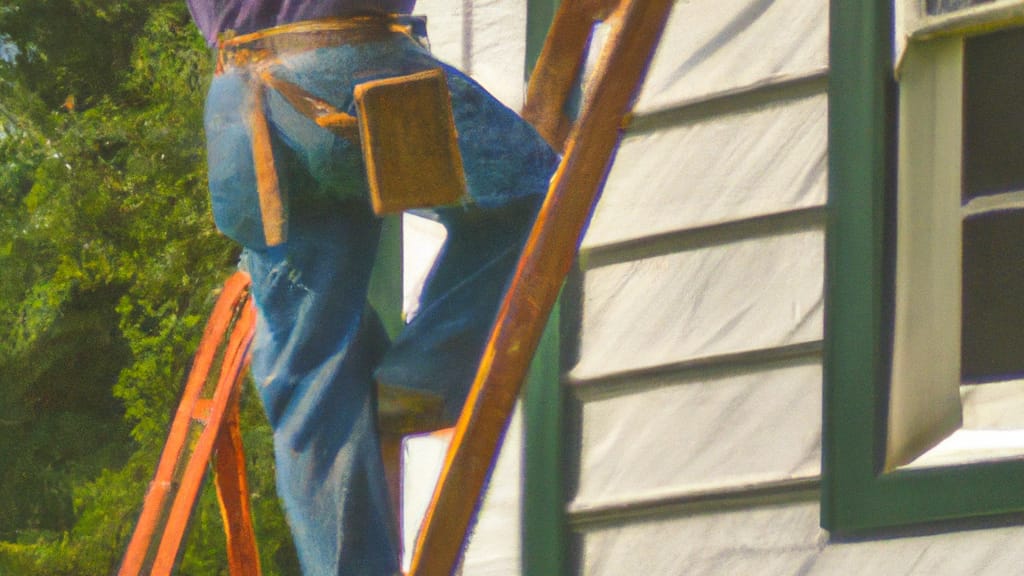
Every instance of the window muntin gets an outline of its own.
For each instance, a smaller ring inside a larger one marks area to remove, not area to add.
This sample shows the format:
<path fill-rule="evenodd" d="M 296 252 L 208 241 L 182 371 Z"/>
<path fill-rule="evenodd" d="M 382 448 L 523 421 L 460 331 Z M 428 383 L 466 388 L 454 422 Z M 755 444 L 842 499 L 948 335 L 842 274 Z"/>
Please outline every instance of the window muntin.
<path fill-rule="evenodd" d="M 926 14 L 933 15 L 967 9 L 976 5 L 984 4 L 993 2 L 995 0 L 926 0 L 925 5 Z"/>
<path fill-rule="evenodd" d="M 897 37 L 921 40 L 946 35 L 960 35 L 991 31 L 998 28 L 1012 26 L 1024 20 L 1024 15 L 1020 11 L 1021 0 L 895 0 L 896 24 Z"/>
<path fill-rule="evenodd" d="M 902 69 L 907 49 L 911 42 L 949 36 L 960 36 L 990 32 L 996 29 L 1024 25 L 1024 2 L 1020 0 L 894 0 L 894 20 L 893 64 L 898 77 Z"/>
<path fill-rule="evenodd" d="M 1016 28 L 968 38 L 964 42 L 963 165 L 962 176 L 963 230 L 962 333 L 961 373 L 964 383 L 1007 380 L 1024 376 L 1024 105 L 1024 28 Z"/>

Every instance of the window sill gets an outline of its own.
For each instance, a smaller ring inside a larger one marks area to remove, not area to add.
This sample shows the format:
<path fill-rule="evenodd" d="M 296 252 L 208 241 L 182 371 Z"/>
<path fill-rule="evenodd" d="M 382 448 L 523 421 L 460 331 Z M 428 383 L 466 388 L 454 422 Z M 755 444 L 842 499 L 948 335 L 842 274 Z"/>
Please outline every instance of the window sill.
<path fill-rule="evenodd" d="M 987 462 L 1024 458 L 1024 430 L 985 430 L 959 429 L 937 445 L 907 465 L 898 468 L 898 470 L 911 470 L 973 464 Z"/>

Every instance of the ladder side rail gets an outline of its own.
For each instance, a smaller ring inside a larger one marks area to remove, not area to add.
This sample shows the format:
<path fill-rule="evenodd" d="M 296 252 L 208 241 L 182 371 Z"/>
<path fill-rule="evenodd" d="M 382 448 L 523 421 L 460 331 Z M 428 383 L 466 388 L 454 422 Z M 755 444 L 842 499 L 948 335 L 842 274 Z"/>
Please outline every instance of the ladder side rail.
<path fill-rule="evenodd" d="M 616 0 L 563 0 L 549 31 L 528 85 L 526 99 L 521 114 L 555 150 L 563 153 L 571 122 L 566 113 L 566 107 L 576 85 L 586 56 L 595 22 L 603 20 L 614 6 Z"/>
<path fill-rule="evenodd" d="M 209 464 L 215 442 L 220 434 L 229 403 L 238 393 L 238 385 L 248 361 L 249 352 L 254 330 L 255 309 L 250 300 L 244 307 L 233 329 L 230 341 L 225 353 L 219 379 L 213 396 L 208 419 L 187 465 L 169 515 L 150 576 L 163 576 L 171 574 L 195 503 Z"/>
<path fill-rule="evenodd" d="M 581 237 L 608 172 L 631 109 L 674 0 L 623 0 L 606 21 L 613 29 L 594 76 L 592 88 L 568 142 L 568 146 L 504 300 L 464 410 L 458 423 L 417 543 L 410 574 L 414 576 L 448 576 L 453 572 L 464 546 L 466 536 L 520 388 L 557 295 L 571 267 Z"/>
<path fill-rule="evenodd" d="M 244 450 L 240 427 L 240 405 L 241 389 L 246 371 L 244 365 L 232 385 L 234 389 L 227 411 L 225 421 L 215 443 L 215 483 L 221 515 L 223 519 L 228 555 L 229 573 L 233 576 L 258 576 L 262 573 L 259 561 L 258 549 L 253 526 Z"/>
<path fill-rule="evenodd" d="M 188 431 L 199 396 L 206 381 L 218 349 L 230 325 L 236 306 L 247 297 L 249 278 L 243 273 L 237 272 L 226 281 L 222 292 L 215 305 L 202 337 L 189 375 L 155 474 L 148 488 L 141 512 L 118 572 L 118 576 L 135 576 L 140 574 L 149 551 L 173 483 L 173 477 L 186 442 Z"/>

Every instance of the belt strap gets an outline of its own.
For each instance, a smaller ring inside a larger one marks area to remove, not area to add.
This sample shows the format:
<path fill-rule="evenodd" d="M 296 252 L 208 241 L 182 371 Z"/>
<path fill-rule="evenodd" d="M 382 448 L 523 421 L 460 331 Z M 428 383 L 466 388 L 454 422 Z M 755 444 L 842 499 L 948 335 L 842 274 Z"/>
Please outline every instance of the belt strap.
<path fill-rule="evenodd" d="M 275 164 L 270 132 L 265 109 L 265 89 L 269 87 L 279 93 L 298 111 L 326 129 L 342 137 L 358 142 L 359 130 L 356 118 L 338 109 L 295 84 L 279 79 L 269 72 L 266 66 L 254 66 L 261 63 L 269 64 L 279 56 L 322 48 L 362 43 L 385 39 L 395 34 L 405 34 L 425 44 L 425 21 L 421 18 L 390 14 L 365 14 L 355 16 L 306 21 L 279 26 L 244 35 L 222 34 L 218 42 L 217 74 L 231 67 L 252 67 L 253 104 L 249 120 L 252 137 L 252 148 L 258 195 L 265 241 L 268 246 L 280 245 L 287 240 L 287 200 L 282 193 Z"/>
<path fill-rule="evenodd" d="M 355 117 L 338 109 L 293 83 L 277 78 L 268 71 L 262 71 L 253 77 L 253 105 L 250 121 L 252 136 L 252 149 L 255 168 L 258 194 L 265 239 L 268 246 L 279 245 L 287 240 L 287 201 L 282 194 L 275 166 L 264 102 L 266 88 L 271 88 L 279 93 L 298 111 L 332 133 L 355 142 L 359 142 L 359 127 Z"/>
<path fill-rule="evenodd" d="M 405 34 L 422 43 L 426 43 L 425 22 L 424 18 L 394 14 L 379 14 L 375 13 L 305 21 L 282 25 L 242 35 L 235 35 L 231 30 L 220 35 L 218 42 L 217 72 L 221 72 L 229 67 L 242 67 L 282 55 L 330 47 L 358 44 L 386 39 L 395 34 Z"/>
<path fill-rule="evenodd" d="M 263 71 L 258 74 L 259 79 L 263 84 L 281 94 L 293 108 L 322 127 L 344 138 L 357 142 L 359 138 L 359 130 L 357 121 L 355 117 L 340 110 L 324 100 L 313 95 L 298 85 L 281 79 L 275 76 L 268 71 Z"/>
<path fill-rule="evenodd" d="M 254 99 L 250 121 L 252 136 L 252 150 L 256 176 L 258 197 L 265 240 L 268 246 L 280 245 L 287 240 L 287 221 L 286 200 L 282 195 L 274 160 L 268 123 L 266 117 L 263 100 L 264 96 L 262 87 L 255 86 L 253 92 Z"/>

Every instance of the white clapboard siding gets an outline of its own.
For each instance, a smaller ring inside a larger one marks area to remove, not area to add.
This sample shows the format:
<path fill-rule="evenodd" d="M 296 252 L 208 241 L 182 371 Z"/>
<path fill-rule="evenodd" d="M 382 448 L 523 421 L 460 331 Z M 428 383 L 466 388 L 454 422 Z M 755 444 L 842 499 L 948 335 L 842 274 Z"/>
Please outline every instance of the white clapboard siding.
<path fill-rule="evenodd" d="M 636 519 L 628 523 L 584 528 L 582 532 L 582 573 L 589 576 L 657 575 L 661 576 L 796 575 L 818 553 L 817 497 L 812 493 L 799 500 L 706 511 L 697 509 L 685 514 Z M 869 572 L 854 571 L 846 574 L 878 574 Z"/>
<path fill-rule="evenodd" d="M 521 109 L 525 94 L 525 79 L 526 19 L 527 0 L 473 0 L 465 3 L 472 8 L 472 29 L 469 71 L 473 78 L 488 88 L 500 100 L 515 111 Z"/>
<path fill-rule="evenodd" d="M 468 73 L 504 104 L 515 110 L 521 108 L 523 97 L 526 32 L 526 0 L 418 0 L 415 13 L 427 15 L 432 51 L 440 59 Z M 463 561 L 461 576 L 508 576 L 521 573 L 521 530 L 522 424 L 517 411 L 506 435 Z M 406 446 L 406 463 L 403 467 L 403 489 L 409 509 L 403 511 L 403 538 L 407 558 L 416 534 L 416 528 L 432 493 L 447 444 L 444 439 L 424 437 L 410 440 Z M 422 260 L 433 258 L 445 234 L 438 225 L 419 220 L 405 229 L 405 252 Z M 407 283 L 406 310 L 414 310 L 416 297 L 410 292 L 418 292 L 429 264 L 406 262 Z"/>
<path fill-rule="evenodd" d="M 415 13 L 427 16 L 432 53 L 441 60 L 469 74 L 506 105 L 515 110 L 521 109 L 524 93 L 527 0 L 416 0 Z"/>
<path fill-rule="evenodd" d="M 506 576 L 520 573 L 522 548 L 521 544 L 522 454 L 522 421 L 521 404 L 517 404 L 511 419 L 475 523 L 472 528 L 471 538 L 463 560 L 463 576 Z"/>
<path fill-rule="evenodd" d="M 992 525 L 982 529 L 913 534 L 851 542 L 830 542 L 819 526 L 818 492 L 811 490 L 789 496 L 780 495 L 762 500 L 723 501 L 716 505 L 694 505 L 661 516 L 636 519 L 626 524 L 592 524 L 577 527 L 583 550 L 582 573 L 591 576 L 619 576 L 623 574 L 644 574 L 700 576 L 724 576 L 755 574 L 761 576 L 839 576 L 860 575 L 883 576 L 1001 576 L 1022 574 L 1024 551 L 1018 544 L 1024 536 L 1024 526 Z"/>
<path fill-rule="evenodd" d="M 906 534 L 898 538 L 882 538 L 848 543 L 829 542 L 807 568 L 806 576 L 836 576 L 854 574 L 869 574 L 877 576 L 914 576 L 918 575 L 939 576 L 1000 576 L 1021 574 L 1024 570 L 1024 549 L 1019 545 L 1024 538 L 1024 527 L 1008 525 L 991 524 L 983 529 L 955 530 L 932 534 L 922 529 L 918 535 Z M 817 522 L 816 515 L 812 509 L 809 522 Z"/>
<path fill-rule="evenodd" d="M 630 136 L 623 142 L 583 244 L 584 249 L 733 220 L 825 204 L 826 190 L 827 99 L 823 81 L 817 93 L 794 100 L 777 101 L 719 116 L 708 117 Z"/>
<path fill-rule="evenodd" d="M 465 70 L 471 48 L 465 46 L 465 40 L 467 29 L 471 24 L 471 14 L 466 14 L 464 8 L 465 2 L 461 0 L 416 0 L 414 14 L 425 16 L 427 20 L 428 35 L 432 54 L 439 59 L 461 70 Z"/>
<path fill-rule="evenodd" d="M 820 468 L 821 365 L 817 353 L 775 366 L 726 372 L 654 376 L 629 382 L 640 391 L 589 400 L 587 388 L 576 390 L 583 397 L 580 451 L 580 483 L 570 507 L 574 510 L 587 510 L 630 499 L 644 500 L 663 495 L 681 495 L 776 480 L 817 476 Z"/>
<path fill-rule="evenodd" d="M 742 239 L 737 241 L 602 266 L 585 272 L 583 287 L 583 308 L 580 335 L 580 359 L 569 375 L 580 380 L 700 358 L 820 340 L 822 333 L 823 224 L 814 224 L 802 230 Z"/>
<path fill-rule="evenodd" d="M 565 376 L 574 414 L 564 446 L 572 454 L 567 514 L 578 550 L 574 572 L 588 576 L 654 575 L 949 576 L 1024 574 L 1024 529 L 1018 518 L 974 521 L 971 529 L 910 527 L 882 537 L 840 542 L 820 529 L 821 340 L 823 335 L 824 217 L 827 171 L 828 0 L 679 0 L 640 97 L 638 109 L 583 244 L 577 306 L 580 315 L 576 362 Z"/>
<path fill-rule="evenodd" d="M 678 103 L 823 69 L 827 67 L 827 0 L 677 0 L 637 106 L 637 111 L 641 113 L 673 106 Z"/>
<path fill-rule="evenodd" d="M 827 2 L 823 0 L 694 0 L 677 2 L 641 96 L 639 105 L 582 246 L 577 351 L 566 377 L 576 413 L 566 446 L 574 452 L 567 517 L 580 545 L 575 572 L 587 575 L 657 574 L 664 575 L 798 574 L 817 558 L 826 541 L 818 525 L 818 476 L 820 472 L 825 203 L 827 183 Z"/>
<path fill-rule="evenodd" d="M 460 576 L 507 576 L 520 573 L 521 555 L 519 528 L 521 520 L 521 449 L 522 421 L 521 408 L 517 405 L 508 429 L 477 518 L 471 530 L 470 537 L 461 566 Z M 403 570 L 408 571 L 419 527 L 429 505 L 454 429 L 446 429 L 436 433 L 411 436 L 403 441 L 402 531 L 403 553 Z"/>

